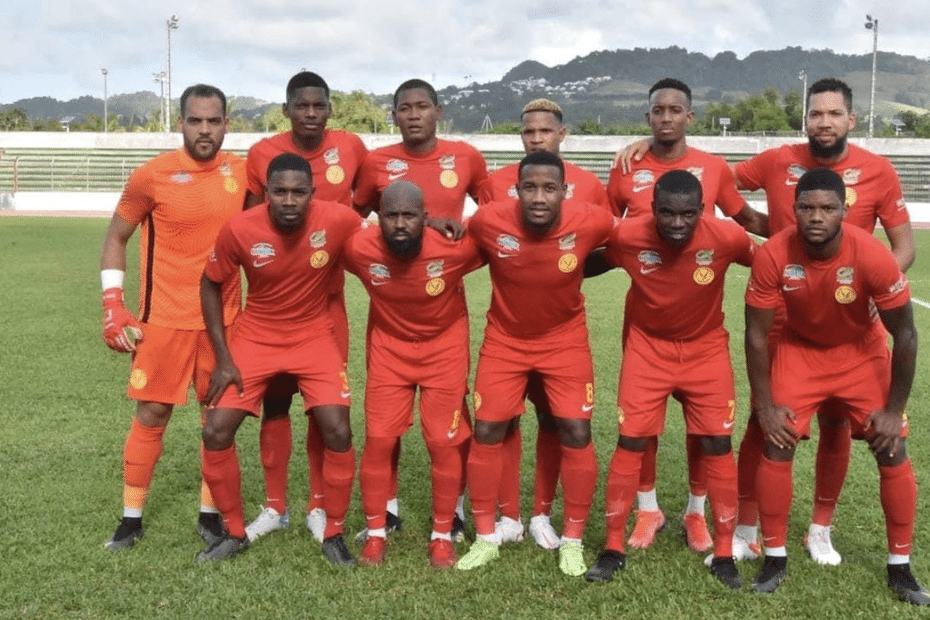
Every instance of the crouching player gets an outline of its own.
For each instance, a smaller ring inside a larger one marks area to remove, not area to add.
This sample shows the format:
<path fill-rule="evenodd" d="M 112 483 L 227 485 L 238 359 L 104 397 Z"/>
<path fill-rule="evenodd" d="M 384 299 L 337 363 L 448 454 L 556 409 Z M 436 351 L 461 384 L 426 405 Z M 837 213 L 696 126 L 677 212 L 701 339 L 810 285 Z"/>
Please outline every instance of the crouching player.
<path fill-rule="evenodd" d="M 321 428 L 325 448 L 323 472 L 327 521 L 322 546 L 325 557 L 338 566 L 355 564 L 343 540 L 343 523 L 349 505 L 355 462 L 349 419 L 350 394 L 343 359 L 334 340 L 326 303 L 344 242 L 360 225 L 360 219 L 349 207 L 312 200 L 313 188 L 309 164 L 299 155 L 287 153 L 275 157 L 268 166 L 266 193 L 267 203 L 231 218 L 221 230 L 201 280 L 201 301 L 206 325 L 218 360 L 207 394 L 208 411 L 203 433 L 203 473 L 222 515 L 227 534 L 197 557 L 199 561 L 221 560 L 247 547 L 240 483 L 240 469 L 234 441 L 236 432 L 246 415 L 257 415 L 266 387 L 273 377 L 283 374 L 295 376 L 307 410 Z M 249 284 L 245 309 L 229 342 L 221 320 L 219 291 L 222 283 L 243 269 Z"/>
<path fill-rule="evenodd" d="M 367 538 L 358 561 L 371 565 L 382 564 L 386 549 L 386 514 L 384 508 L 392 492 L 392 459 L 402 436 L 412 425 L 415 393 L 420 390 L 420 416 L 424 438 L 431 460 L 433 528 L 429 545 L 430 564 L 437 568 L 451 568 L 457 559 L 451 535 L 452 525 L 464 472 L 459 446 L 471 437 L 470 421 L 463 405 L 469 370 L 469 329 L 462 277 L 484 263 L 475 245 L 468 236 L 457 242 L 446 239 L 439 231 L 424 227 L 425 217 L 423 192 L 409 181 L 397 181 L 386 187 L 380 199 L 379 226 L 362 230 L 348 241 L 343 256 L 344 267 L 359 278 L 371 297 L 367 335 L 366 436 L 360 471 L 362 498 L 367 524 Z"/>

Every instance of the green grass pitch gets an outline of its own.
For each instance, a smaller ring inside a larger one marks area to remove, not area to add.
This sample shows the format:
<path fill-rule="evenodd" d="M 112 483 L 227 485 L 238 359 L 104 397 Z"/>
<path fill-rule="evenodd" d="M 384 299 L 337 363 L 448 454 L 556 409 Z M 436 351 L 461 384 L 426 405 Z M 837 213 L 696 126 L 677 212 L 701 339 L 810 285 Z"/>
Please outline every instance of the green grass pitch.
<path fill-rule="evenodd" d="M 219 565 L 197 566 L 192 560 L 202 546 L 194 528 L 199 501 L 198 410 L 193 404 L 176 409 L 145 512 L 146 537 L 131 551 L 113 555 L 102 546 L 117 524 L 121 508 L 121 450 L 134 406 L 124 395 L 129 358 L 108 351 L 100 339 L 98 256 L 107 221 L 101 219 L 4 217 L 0 219 L 0 420 L 0 618 L 653 618 L 916 617 L 918 611 L 896 601 L 884 584 L 885 542 L 874 461 L 864 445 L 855 445 L 850 472 L 835 521 L 834 543 L 843 556 L 842 566 L 823 568 L 811 563 L 800 543 L 810 515 L 813 445 L 801 445 L 796 464 L 796 491 L 789 538 L 790 578 L 774 596 L 727 591 L 710 577 L 699 556 L 685 548 L 678 523 L 687 491 L 681 410 L 672 402 L 659 454 L 659 499 L 670 521 L 653 548 L 628 554 L 628 567 L 610 584 L 592 584 L 560 574 L 554 554 L 539 549 L 530 541 L 503 547 L 500 560 L 483 570 L 465 573 L 430 569 L 426 554 L 430 497 L 427 456 L 417 427 L 404 440 L 400 485 L 404 530 L 391 537 L 384 567 L 339 570 L 329 565 L 303 525 L 307 468 L 300 439 L 306 427 L 298 404 L 292 409 L 296 439 L 290 479 L 291 528 L 260 540 L 243 556 Z M 603 495 L 605 469 L 616 440 L 615 401 L 622 303 L 628 280 L 623 273 L 613 272 L 585 284 L 597 376 L 594 433 L 600 468 L 598 491 L 585 539 L 587 562 L 592 564 L 604 540 Z M 930 543 L 928 382 L 928 341 L 923 342 L 909 408 L 912 430 L 909 446 L 921 487 L 913 561 L 916 575 L 930 585 Z M 730 270 L 725 304 L 738 392 L 737 445 L 746 419 L 748 392 L 742 356 L 742 297 L 747 270 Z M 367 300 L 359 283 L 350 276 L 347 294 L 352 331 L 353 423 L 357 447 L 362 446 L 363 344 Z M 264 497 L 257 451 L 257 420 L 246 420 L 238 436 L 247 516 L 253 517 Z M 475 360 L 490 294 L 486 269 L 467 279 Z M 926 260 L 930 231 L 917 231 L 918 261 L 909 274 L 914 297 L 930 302 L 930 263 Z M 535 419 L 524 417 L 524 519 L 530 506 Z M 356 487 L 347 525 L 350 536 L 364 525 Z M 914 305 L 920 335 L 930 336 L 930 308 Z M 747 582 L 758 569 L 758 561 L 739 565 Z M 130 275 L 127 299 L 134 299 L 135 275 Z M 561 524 L 560 506 L 553 519 Z"/>

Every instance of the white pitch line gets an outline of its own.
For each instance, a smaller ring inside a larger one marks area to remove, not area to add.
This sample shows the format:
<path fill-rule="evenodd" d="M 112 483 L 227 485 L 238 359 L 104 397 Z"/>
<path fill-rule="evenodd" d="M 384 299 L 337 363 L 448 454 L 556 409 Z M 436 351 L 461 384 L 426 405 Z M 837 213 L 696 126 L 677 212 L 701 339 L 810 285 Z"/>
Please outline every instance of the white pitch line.
<path fill-rule="evenodd" d="M 930 309 L 930 303 L 914 297 L 910 298 L 914 304 L 915 303 L 927 309 Z"/>

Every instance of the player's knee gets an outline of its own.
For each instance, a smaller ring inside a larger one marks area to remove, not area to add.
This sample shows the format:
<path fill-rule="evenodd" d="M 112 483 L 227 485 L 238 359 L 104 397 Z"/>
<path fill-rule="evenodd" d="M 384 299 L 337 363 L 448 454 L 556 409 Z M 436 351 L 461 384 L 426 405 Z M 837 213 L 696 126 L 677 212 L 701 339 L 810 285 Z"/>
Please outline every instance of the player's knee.
<path fill-rule="evenodd" d="M 728 454 L 732 451 L 732 445 L 730 436 L 701 436 L 700 441 L 701 447 L 703 454 L 710 456 L 720 456 Z"/>
<path fill-rule="evenodd" d="M 901 438 L 893 454 L 890 453 L 890 448 L 886 448 L 880 452 L 876 452 L 875 456 L 877 463 L 880 467 L 894 467 L 903 464 L 908 458 L 905 439 Z"/>
<path fill-rule="evenodd" d="M 642 453 L 646 451 L 652 438 L 650 437 L 631 437 L 620 435 L 617 442 L 617 447 L 630 452 L 638 452 Z"/>
<path fill-rule="evenodd" d="M 212 418 L 207 420 L 202 429 L 202 436 L 204 448 L 211 451 L 228 449 L 233 443 L 235 434 L 235 429 L 229 429 L 216 418 Z"/>
<path fill-rule="evenodd" d="M 591 429 L 589 420 L 575 419 L 557 418 L 556 422 L 560 438 L 561 444 L 567 447 L 577 449 L 586 447 L 591 441 Z"/>
<path fill-rule="evenodd" d="M 558 429 L 555 418 L 549 410 L 537 408 L 536 414 L 539 427 L 539 430 L 545 432 L 557 432 Z"/>
<path fill-rule="evenodd" d="M 773 442 L 766 441 L 764 447 L 764 454 L 769 460 L 783 462 L 792 461 L 794 457 L 795 449 L 794 447 L 781 448 L 772 443 Z"/>
<path fill-rule="evenodd" d="M 511 426 L 512 421 L 495 422 L 478 420 L 475 424 L 473 435 L 476 442 L 485 445 L 494 445 L 502 442 L 508 430 Z"/>
<path fill-rule="evenodd" d="M 150 427 L 166 426 L 170 418 L 174 407 L 170 404 L 147 401 L 139 401 L 137 405 L 136 416 L 140 423 L 145 426 Z"/>

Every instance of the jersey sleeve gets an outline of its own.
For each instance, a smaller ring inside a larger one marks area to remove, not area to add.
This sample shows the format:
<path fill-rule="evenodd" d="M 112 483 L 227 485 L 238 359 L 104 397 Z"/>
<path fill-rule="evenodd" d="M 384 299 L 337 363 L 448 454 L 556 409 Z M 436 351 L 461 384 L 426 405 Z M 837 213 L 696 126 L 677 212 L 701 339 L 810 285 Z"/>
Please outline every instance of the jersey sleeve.
<path fill-rule="evenodd" d="M 599 179 L 594 179 L 598 182 L 592 182 L 592 186 L 590 194 L 587 198 L 589 201 L 609 211 L 611 210 L 611 204 L 609 200 L 607 192 L 602 183 L 600 183 Z"/>
<path fill-rule="evenodd" d="M 737 189 L 736 181 L 728 164 L 722 159 L 719 168 L 718 190 L 715 203 L 725 215 L 732 218 L 739 214 L 746 202 Z"/>
<path fill-rule="evenodd" d="M 469 159 L 471 171 L 471 177 L 467 192 L 477 204 L 481 202 L 481 193 L 482 187 L 486 185 L 489 178 L 486 161 L 481 153 L 473 147 L 470 147 Z"/>
<path fill-rule="evenodd" d="M 733 261 L 739 264 L 747 267 L 751 267 L 754 261 L 758 247 L 759 247 L 746 231 L 741 226 L 735 225 L 732 227 L 731 242 L 735 250 L 734 253 Z"/>
<path fill-rule="evenodd" d="M 116 208 L 116 213 L 123 219 L 132 224 L 140 224 L 145 218 L 155 207 L 155 202 L 152 190 L 155 180 L 150 165 L 146 163 L 131 174 L 121 196 Z"/>
<path fill-rule="evenodd" d="M 754 191 L 763 187 L 767 175 L 771 166 L 771 158 L 777 153 L 777 149 L 769 149 L 748 159 L 738 163 L 735 168 L 735 177 L 741 188 L 747 191 Z"/>
<path fill-rule="evenodd" d="M 627 207 L 626 201 L 621 190 L 622 184 L 622 172 L 618 166 L 617 168 L 612 168 L 609 176 L 606 191 L 609 206 L 614 215 L 618 217 L 623 217 Z"/>
<path fill-rule="evenodd" d="M 866 262 L 870 266 L 866 274 L 871 297 L 878 309 L 885 310 L 896 308 L 905 304 L 910 300 L 910 294 L 909 283 L 906 277 L 900 270 L 894 257 L 888 249 L 876 240 L 869 249 Z M 870 243 L 874 238 L 869 238 Z"/>
<path fill-rule="evenodd" d="M 747 305 L 763 309 L 773 309 L 779 306 L 781 302 L 781 294 L 779 289 L 780 277 L 779 271 L 768 241 L 755 254 L 745 297 L 745 301 Z"/>
<path fill-rule="evenodd" d="M 260 142 L 250 148 L 248 152 L 246 161 L 247 175 L 247 188 L 249 193 L 259 197 L 263 197 L 266 171 L 261 170 L 264 160 L 260 152 Z"/>
<path fill-rule="evenodd" d="M 893 166 L 885 159 L 882 173 L 884 180 L 884 191 L 877 209 L 877 215 L 884 229 L 887 230 L 906 223 L 910 220 L 900 180 Z"/>
<path fill-rule="evenodd" d="M 377 211 L 379 198 L 377 184 L 377 158 L 373 152 L 369 152 L 365 157 L 357 173 L 353 202 L 357 206 Z"/>
<path fill-rule="evenodd" d="M 233 276 L 239 274 L 240 261 L 236 239 L 229 224 L 223 225 L 218 235 L 214 246 L 209 255 L 205 266 L 204 273 L 209 280 L 219 283 L 225 282 Z"/>

